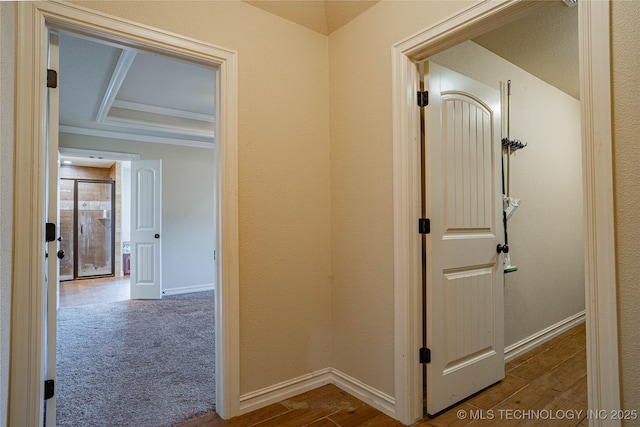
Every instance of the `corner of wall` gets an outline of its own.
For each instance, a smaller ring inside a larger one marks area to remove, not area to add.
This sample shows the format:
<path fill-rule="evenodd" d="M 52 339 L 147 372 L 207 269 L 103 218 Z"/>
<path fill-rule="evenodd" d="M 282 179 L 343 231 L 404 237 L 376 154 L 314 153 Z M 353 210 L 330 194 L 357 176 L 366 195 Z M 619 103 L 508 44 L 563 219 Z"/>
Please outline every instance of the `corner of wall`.
<path fill-rule="evenodd" d="M 637 261 L 640 254 L 638 242 L 640 235 L 637 224 L 640 213 L 640 196 L 637 190 L 637 183 L 640 176 L 638 165 L 640 154 L 637 149 L 637 136 L 640 129 L 637 118 L 640 91 L 636 79 L 638 64 L 638 57 L 635 53 L 640 46 L 636 31 L 640 18 L 640 4 L 633 2 L 610 2 L 611 19 L 612 93 L 614 168 L 614 198 L 616 238 L 618 339 L 621 398 L 621 408 L 636 409 L 640 400 L 640 365 L 638 361 L 640 357 L 640 340 L 638 340 L 637 326 L 640 319 L 640 289 L 637 278 L 640 273 L 640 266 Z M 630 421 L 625 425 L 631 425 Z"/>
<path fill-rule="evenodd" d="M 14 102 L 14 75 L 15 53 L 14 49 L 15 17 L 15 4 L 11 2 L 0 2 L 0 248 L 2 253 L 12 253 L 9 249 L 12 245 L 13 150 L 14 130 L 13 118 Z M 0 427 L 7 426 L 9 362 L 11 297 L 11 275 L 12 256 L 0 257 Z"/>

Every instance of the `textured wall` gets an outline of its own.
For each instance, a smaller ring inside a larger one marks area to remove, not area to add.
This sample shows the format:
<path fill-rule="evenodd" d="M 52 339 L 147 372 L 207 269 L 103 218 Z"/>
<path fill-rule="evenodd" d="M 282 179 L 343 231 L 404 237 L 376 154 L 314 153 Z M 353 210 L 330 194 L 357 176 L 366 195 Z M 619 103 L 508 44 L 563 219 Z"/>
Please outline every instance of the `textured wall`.
<path fill-rule="evenodd" d="M 12 220 L 13 170 L 13 144 L 14 126 L 13 122 L 14 82 L 14 4 L 9 2 L 0 2 L 0 427 L 5 427 L 7 419 L 9 364 L 11 297 L 12 235 Z"/>
<path fill-rule="evenodd" d="M 638 187 L 640 180 L 640 145 L 638 140 L 640 133 L 640 87 L 637 80 L 638 70 L 640 70 L 640 40 L 637 31 L 640 26 L 640 2 L 614 1 L 612 5 L 612 19 L 613 121 L 614 171 L 617 267 L 619 335 L 620 341 L 620 363 L 622 390 L 622 409 L 636 410 L 640 408 L 640 309 L 640 233 L 638 226 L 640 216 L 640 191 Z M 630 426 L 637 425 L 637 421 L 625 423 Z"/>
<path fill-rule="evenodd" d="M 391 102 L 391 45 L 464 7 L 465 2 L 419 1 L 389 1 L 376 4 L 354 20 L 330 36 L 331 115 L 331 221 L 332 264 L 334 280 L 332 295 L 332 366 L 389 395 L 394 395 L 393 187 L 392 107 Z"/>
<path fill-rule="evenodd" d="M 183 287 L 202 285 L 210 285 L 214 283 L 213 253 L 215 248 L 213 167 L 213 150 L 207 149 L 128 141 L 94 137 L 86 137 L 74 134 L 60 134 L 59 146 L 70 148 L 79 148 L 140 154 L 141 160 L 154 159 L 162 159 L 162 188 L 163 192 L 162 209 L 162 240 L 163 248 L 162 261 L 163 289 L 175 289 Z"/>
<path fill-rule="evenodd" d="M 239 1 L 175 2 L 82 2 L 81 5 L 239 51 L 239 201 L 241 394 L 256 390 L 329 366 L 330 342 L 330 255 L 328 105 L 328 45 L 326 37 Z"/>
<path fill-rule="evenodd" d="M 510 252 L 512 264 L 518 266 L 518 272 L 505 274 L 505 346 L 511 345 L 585 309 L 584 255 L 580 104 L 577 100 L 472 42 L 466 42 L 433 57 L 433 61 L 497 89 L 501 82 L 512 81 L 512 114 L 511 137 L 529 143 L 527 147 L 511 156 L 511 196 L 522 199 L 522 203 L 508 222 Z"/>

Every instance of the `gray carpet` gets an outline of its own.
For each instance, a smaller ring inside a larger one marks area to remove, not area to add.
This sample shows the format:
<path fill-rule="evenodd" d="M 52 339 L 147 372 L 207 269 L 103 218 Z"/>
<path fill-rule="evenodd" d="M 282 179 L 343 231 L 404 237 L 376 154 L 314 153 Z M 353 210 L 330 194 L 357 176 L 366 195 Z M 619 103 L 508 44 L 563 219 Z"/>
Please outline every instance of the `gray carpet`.
<path fill-rule="evenodd" d="M 57 425 L 61 427 L 81 426 L 86 427 L 161 427 L 175 425 L 197 415 L 213 410 L 215 402 L 214 365 L 214 295 L 211 291 L 171 296 L 155 301 L 126 301 L 62 308 L 58 312 L 57 359 Z"/>

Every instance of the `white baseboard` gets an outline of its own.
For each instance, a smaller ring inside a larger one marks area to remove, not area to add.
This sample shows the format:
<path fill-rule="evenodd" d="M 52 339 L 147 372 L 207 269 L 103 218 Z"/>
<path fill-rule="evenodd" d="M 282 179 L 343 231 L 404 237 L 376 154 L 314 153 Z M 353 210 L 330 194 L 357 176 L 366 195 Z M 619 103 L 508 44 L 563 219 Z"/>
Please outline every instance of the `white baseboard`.
<path fill-rule="evenodd" d="M 240 399 L 240 414 L 244 414 L 328 384 L 333 384 L 353 396 L 370 405 L 376 409 L 394 418 L 396 413 L 395 398 L 388 395 L 334 368 L 329 367 L 318 371 L 242 395 Z M 555 337 L 577 325 L 585 321 L 585 311 L 582 311 L 518 342 L 505 348 L 505 363 Z"/>
<path fill-rule="evenodd" d="M 526 338 L 506 347 L 505 348 L 505 362 L 509 362 L 509 361 L 555 337 L 570 329 L 586 320 L 586 312 L 582 311 L 542 330 Z"/>
<path fill-rule="evenodd" d="M 332 382 L 330 376 L 331 368 L 326 368 L 321 370 L 283 382 L 252 392 L 240 396 L 240 414 L 244 414 L 252 411 L 289 398 L 294 396 L 317 388 Z"/>
<path fill-rule="evenodd" d="M 334 368 L 326 368 L 321 370 L 302 376 L 259 390 L 245 394 L 240 397 L 240 414 L 244 414 L 328 384 L 333 384 L 353 396 L 386 414 L 393 417 L 395 413 L 395 399 Z"/>
<path fill-rule="evenodd" d="M 332 383 L 341 389 L 389 416 L 394 417 L 396 412 L 395 407 L 395 398 L 392 397 L 332 367 L 331 371 Z"/>
<path fill-rule="evenodd" d="M 163 295 L 171 295 L 184 294 L 188 293 L 206 291 L 211 290 L 215 290 L 215 284 L 211 283 L 212 284 L 207 284 L 195 285 L 183 287 L 170 288 L 166 288 L 162 290 Z"/>

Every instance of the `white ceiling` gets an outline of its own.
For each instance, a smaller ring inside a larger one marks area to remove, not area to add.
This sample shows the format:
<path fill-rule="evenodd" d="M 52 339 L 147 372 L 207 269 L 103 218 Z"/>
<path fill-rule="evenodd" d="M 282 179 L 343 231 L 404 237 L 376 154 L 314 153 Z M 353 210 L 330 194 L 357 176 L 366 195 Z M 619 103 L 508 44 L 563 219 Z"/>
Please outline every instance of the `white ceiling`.
<path fill-rule="evenodd" d="M 216 77 L 214 68 L 159 55 L 111 45 L 65 33 L 59 33 L 60 55 L 59 85 L 60 91 L 60 132 L 101 136 L 122 139 L 200 146 L 210 146 L 214 140 L 215 85 Z"/>

